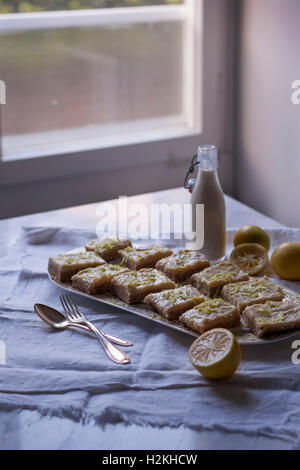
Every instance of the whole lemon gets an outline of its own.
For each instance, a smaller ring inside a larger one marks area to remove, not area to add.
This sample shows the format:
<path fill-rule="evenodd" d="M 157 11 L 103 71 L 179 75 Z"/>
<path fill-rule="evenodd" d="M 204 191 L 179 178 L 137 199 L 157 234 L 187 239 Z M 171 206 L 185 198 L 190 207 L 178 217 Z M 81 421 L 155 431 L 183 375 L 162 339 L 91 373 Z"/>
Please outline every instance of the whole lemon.
<path fill-rule="evenodd" d="M 263 246 L 268 252 L 270 248 L 270 239 L 266 231 L 259 227 L 254 225 L 245 225 L 239 229 L 236 233 L 234 237 L 234 246 L 236 247 L 242 244 L 250 243 L 259 244 Z"/>
<path fill-rule="evenodd" d="M 271 259 L 271 264 L 274 271 L 280 278 L 287 280 L 296 281 L 300 281 L 300 243 L 294 242 L 287 242 L 277 247 L 273 253 Z"/>

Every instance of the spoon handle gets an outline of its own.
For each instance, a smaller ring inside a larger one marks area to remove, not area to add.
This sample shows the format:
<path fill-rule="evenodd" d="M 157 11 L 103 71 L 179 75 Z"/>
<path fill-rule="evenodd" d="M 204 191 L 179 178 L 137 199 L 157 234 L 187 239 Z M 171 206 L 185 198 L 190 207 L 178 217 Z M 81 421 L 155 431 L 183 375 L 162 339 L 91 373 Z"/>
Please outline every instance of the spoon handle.
<path fill-rule="evenodd" d="M 125 347 L 128 347 L 133 346 L 133 343 L 129 341 L 124 340 L 115 336 L 108 334 L 102 331 L 99 332 L 110 341 L 114 343 L 115 344 Z M 90 332 L 91 332 L 90 328 L 88 328 L 88 327 L 78 323 L 72 323 L 71 325 L 67 325 L 72 327 L 74 326 Z"/>

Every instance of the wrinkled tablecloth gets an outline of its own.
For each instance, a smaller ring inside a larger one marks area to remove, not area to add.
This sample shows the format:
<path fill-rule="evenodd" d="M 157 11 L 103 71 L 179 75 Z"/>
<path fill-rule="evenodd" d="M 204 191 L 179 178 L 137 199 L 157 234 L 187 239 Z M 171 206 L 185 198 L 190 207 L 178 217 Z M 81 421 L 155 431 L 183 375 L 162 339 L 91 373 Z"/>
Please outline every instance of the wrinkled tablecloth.
<path fill-rule="evenodd" d="M 130 365 L 123 366 L 112 363 L 103 352 L 97 340 L 78 330 L 53 330 L 32 311 L 35 302 L 47 304 L 60 309 L 59 289 L 49 281 L 47 274 L 48 257 L 84 245 L 86 241 L 96 236 L 93 232 L 55 228 L 23 228 L 20 238 L 8 251 L 0 253 L 0 340 L 6 344 L 6 363 L 0 365 L 0 409 L 4 411 L 15 409 L 34 409 L 41 413 L 79 420 L 92 420 L 102 424 L 119 422 L 172 427 L 183 425 L 195 429 L 216 429 L 235 432 L 242 430 L 244 434 L 253 435 L 277 436 L 290 442 L 297 448 L 300 444 L 300 366 L 292 362 L 293 342 L 300 339 L 300 335 L 278 343 L 246 346 L 242 350 L 243 361 L 235 377 L 222 382 L 207 381 L 190 366 L 187 352 L 193 338 L 163 326 L 115 308 L 74 295 L 86 315 L 98 328 L 132 341 L 135 346 L 126 350 L 132 361 Z M 269 230 L 273 247 L 286 240 L 300 241 L 300 229 Z M 282 282 L 287 286 L 300 293 L 300 283 Z M 233 230 L 228 232 L 228 250 L 232 245 Z"/>

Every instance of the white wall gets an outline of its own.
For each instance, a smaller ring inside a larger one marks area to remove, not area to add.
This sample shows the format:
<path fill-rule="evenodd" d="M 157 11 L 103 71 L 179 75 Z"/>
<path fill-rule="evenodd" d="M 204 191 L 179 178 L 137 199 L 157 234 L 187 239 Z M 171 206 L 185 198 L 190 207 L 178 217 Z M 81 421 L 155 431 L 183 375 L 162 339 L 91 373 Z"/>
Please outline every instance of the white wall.
<path fill-rule="evenodd" d="M 293 105 L 291 101 L 292 92 L 291 85 L 294 80 L 300 80 L 300 0 L 240 0 L 239 43 L 239 51 L 237 57 L 239 70 L 237 95 L 237 129 L 236 180 L 236 195 L 245 202 L 264 212 L 282 223 L 292 226 L 300 226 L 300 105 Z"/>

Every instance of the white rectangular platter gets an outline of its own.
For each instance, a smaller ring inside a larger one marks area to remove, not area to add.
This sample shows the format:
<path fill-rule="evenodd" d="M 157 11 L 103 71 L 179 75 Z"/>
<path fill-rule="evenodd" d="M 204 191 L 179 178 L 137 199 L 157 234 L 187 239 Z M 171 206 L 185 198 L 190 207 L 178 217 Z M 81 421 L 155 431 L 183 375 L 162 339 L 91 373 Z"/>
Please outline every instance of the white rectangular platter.
<path fill-rule="evenodd" d="M 152 311 L 149 307 L 144 304 L 129 305 L 108 293 L 95 295 L 87 294 L 73 288 L 70 282 L 59 282 L 56 280 L 48 273 L 49 278 L 52 283 L 66 291 L 88 298 L 100 303 L 116 307 L 129 313 L 134 314 L 178 331 L 189 335 L 193 337 L 198 337 L 199 334 L 184 326 L 178 321 L 168 321 L 160 315 Z M 252 334 L 248 328 L 242 326 L 231 330 L 236 336 L 239 343 L 242 345 L 266 344 L 281 341 L 295 336 L 300 334 L 300 330 L 287 331 L 279 334 L 264 338 L 259 338 Z M 283 287 L 285 298 L 300 302 L 299 296 L 297 293 Z"/>

